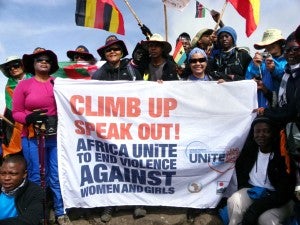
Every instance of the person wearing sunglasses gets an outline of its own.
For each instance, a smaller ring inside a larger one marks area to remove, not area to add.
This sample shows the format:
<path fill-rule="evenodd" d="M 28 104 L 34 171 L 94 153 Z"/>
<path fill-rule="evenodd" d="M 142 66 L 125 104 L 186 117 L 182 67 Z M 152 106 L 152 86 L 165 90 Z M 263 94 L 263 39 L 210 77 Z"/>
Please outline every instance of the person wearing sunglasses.
<path fill-rule="evenodd" d="M 293 32 L 287 38 L 285 46 L 283 50 L 284 56 L 288 62 L 285 68 L 285 73 L 283 77 L 280 85 L 278 103 L 277 107 L 269 108 L 260 107 L 254 111 L 260 115 L 264 115 L 280 123 L 284 128 L 286 123 L 294 121 L 298 121 L 300 125 L 300 89 L 299 91 L 300 83 L 300 49 L 299 45 L 296 40 L 295 36 L 295 32 Z"/>
<path fill-rule="evenodd" d="M 23 124 L 22 139 L 23 154 L 28 164 L 28 179 L 33 182 L 41 185 L 46 184 L 52 192 L 55 215 L 57 219 L 57 223 L 61 225 L 70 225 L 72 224 L 65 212 L 62 198 L 58 173 L 57 144 L 56 130 L 57 128 L 57 109 L 53 90 L 54 86 L 54 79 L 51 75 L 58 70 L 58 62 L 56 54 L 50 49 L 31 54 L 24 54 L 22 59 L 25 71 L 34 75 L 32 78 L 20 82 L 16 88 L 13 95 L 13 105 L 12 109 L 13 117 L 16 121 Z M 40 136 L 37 135 L 43 131 L 44 135 L 44 146 L 39 146 L 38 141 Z M 40 166 L 46 171 L 46 174 L 40 173 Z M 40 161 L 40 157 L 46 159 L 44 162 Z M 41 128 L 45 125 L 45 129 Z"/>
<path fill-rule="evenodd" d="M 0 65 L 0 69 L 4 75 L 8 78 L 5 88 L 5 104 L 4 117 L 10 121 L 10 122 L 16 126 L 14 127 L 3 121 L 2 129 L 4 135 L 2 141 L 2 156 L 5 157 L 11 154 L 15 154 L 21 152 L 22 147 L 21 146 L 21 134 L 20 130 L 22 130 L 22 125 L 14 120 L 12 116 L 12 96 L 15 89 L 19 82 L 22 80 L 30 78 L 32 75 L 29 73 L 25 73 L 21 57 L 15 56 L 11 56 L 6 59 L 5 63 Z"/>
<path fill-rule="evenodd" d="M 85 64 L 85 63 L 93 65 L 96 63 L 96 59 L 95 58 L 84 45 L 79 45 L 75 50 L 71 50 L 67 51 L 67 55 L 68 57 L 72 62 L 81 63 Z"/>
<path fill-rule="evenodd" d="M 295 122 L 298 129 L 300 128 L 300 46 L 296 39 L 295 31 L 293 32 L 287 37 L 285 46 L 283 50 L 287 63 L 283 77 L 280 86 L 278 103 L 277 107 L 271 108 L 265 108 L 261 107 L 253 111 L 258 112 L 258 115 L 262 115 L 271 119 L 278 123 L 281 127 L 281 129 L 287 129 L 286 125 L 291 122 Z M 300 168 L 299 169 L 300 161 L 298 156 L 296 155 L 299 154 L 299 149 L 297 153 L 292 154 L 290 153 L 291 161 L 295 162 L 296 167 L 296 172 L 298 173 L 297 180 L 297 184 L 295 188 L 295 195 L 296 199 L 295 203 L 295 218 L 299 225 L 300 219 L 300 178 L 299 180 Z M 291 151 L 289 145 L 287 145 L 287 150 Z M 289 143 L 289 139 L 288 137 L 287 143 Z"/>
<path fill-rule="evenodd" d="M 99 65 L 97 65 L 97 61 L 95 57 L 89 51 L 84 45 L 79 45 L 75 50 L 71 50 L 67 51 L 67 56 L 70 60 L 71 61 L 63 62 L 59 62 L 59 69 L 55 73 L 53 76 L 57 77 L 77 79 L 91 79 L 91 77 L 95 71 L 99 68 Z"/>
<path fill-rule="evenodd" d="M 106 38 L 105 45 L 99 48 L 97 51 L 101 58 L 101 59 L 107 61 L 92 75 L 92 79 L 97 80 L 107 80 L 111 81 L 116 80 L 127 80 L 129 81 L 142 80 L 142 77 L 137 67 L 131 64 L 130 59 L 124 58 L 128 53 L 125 43 L 121 40 L 119 40 L 115 35 L 111 35 Z M 100 218 L 102 222 L 107 222 L 111 220 L 112 215 L 114 211 L 114 207 L 106 206 L 103 211 Z"/>
<path fill-rule="evenodd" d="M 182 80 L 204 81 L 209 81 L 214 79 L 209 75 L 206 73 L 207 63 L 208 59 L 206 54 L 204 50 L 197 47 L 194 47 L 190 52 L 188 56 L 188 62 L 190 73 L 189 71 L 189 76 L 185 79 Z"/>
<path fill-rule="evenodd" d="M 101 60 L 105 60 L 106 62 L 92 75 L 92 79 L 99 80 L 132 80 L 130 81 L 138 80 L 142 80 L 141 74 L 139 72 L 135 67 L 130 64 L 130 59 L 124 58 L 128 53 L 125 43 L 121 40 L 119 40 L 115 35 L 111 35 L 106 38 L 105 45 L 99 48 L 97 51 L 101 58 Z"/>

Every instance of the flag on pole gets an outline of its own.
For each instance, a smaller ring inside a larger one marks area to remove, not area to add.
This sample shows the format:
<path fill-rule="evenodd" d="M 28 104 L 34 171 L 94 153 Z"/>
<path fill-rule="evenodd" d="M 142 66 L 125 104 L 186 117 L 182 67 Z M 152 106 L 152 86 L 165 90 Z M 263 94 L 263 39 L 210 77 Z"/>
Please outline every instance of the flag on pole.
<path fill-rule="evenodd" d="M 180 66 L 183 64 L 187 57 L 182 43 L 181 41 L 178 41 L 177 46 L 176 44 L 175 50 L 173 54 L 173 58 L 176 63 Z"/>
<path fill-rule="evenodd" d="M 205 8 L 202 4 L 197 1 L 196 2 L 196 11 L 195 18 L 204 18 L 205 16 Z"/>
<path fill-rule="evenodd" d="M 259 22 L 260 6 L 260 0 L 227 0 L 225 1 L 229 1 L 242 17 L 244 17 L 246 21 L 246 34 L 248 38 L 254 31 L 256 29 Z"/>
<path fill-rule="evenodd" d="M 191 0 L 162 0 L 163 3 L 167 6 L 172 7 L 177 9 L 182 10 L 187 6 L 190 1 Z"/>
<path fill-rule="evenodd" d="M 76 25 L 94 28 L 102 29 L 107 31 L 124 35 L 125 34 L 124 27 L 124 22 L 123 17 L 121 13 L 115 4 L 113 0 L 77 0 L 75 17 Z"/>

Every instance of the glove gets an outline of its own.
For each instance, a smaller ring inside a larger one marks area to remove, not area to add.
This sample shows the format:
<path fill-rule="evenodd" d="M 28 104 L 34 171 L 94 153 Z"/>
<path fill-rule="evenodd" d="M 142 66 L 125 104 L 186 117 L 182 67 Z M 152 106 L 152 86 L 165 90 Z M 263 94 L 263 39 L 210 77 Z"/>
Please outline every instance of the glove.
<path fill-rule="evenodd" d="M 152 34 L 149 28 L 143 24 L 141 27 L 142 33 L 147 37 L 153 36 L 152 35 Z"/>
<path fill-rule="evenodd" d="M 27 115 L 25 119 L 27 125 L 32 124 L 41 123 L 45 123 L 47 121 L 47 117 L 48 117 L 46 114 L 47 110 L 36 110 L 34 111 L 30 114 Z"/>

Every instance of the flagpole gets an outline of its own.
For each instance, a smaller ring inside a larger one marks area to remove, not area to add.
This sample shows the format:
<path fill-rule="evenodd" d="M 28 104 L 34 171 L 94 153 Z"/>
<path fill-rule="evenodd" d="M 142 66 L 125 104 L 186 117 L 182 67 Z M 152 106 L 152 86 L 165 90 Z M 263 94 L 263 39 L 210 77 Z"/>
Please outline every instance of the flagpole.
<path fill-rule="evenodd" d="M 167 13 L 167 8 L 165 4 L 163 4 L 164 8 L 164 14 L 165 28 L 165 38 L 167 42 L 168 40 L 168 28 Z"/>
<path fill-rule="evenodd" d="M 1 114 L 0 115 L 1 120 L 2 119 L 11 126 L 14 127 L 16 126 L 9 120 L 4 116 Z"/>
<path fill-rule="evenodd" d="M 142 26 L 143 24 L 136 14 L 134 10 L 132 8 L 127 0 L 124 0 L 125 3 L 133 15 L 137 21 L 139 26 Z"/>
<path fill-rule="evenodd" d="M 152 34 L 149 28 L 144 25 L 138 17 L 134 10 L 132 8 L 127 0 L 124 0 L 125 3 L 133 15 L 136 20 L 137 20 L 138 24 L 139 25 L 141 29 L 143 34 L 146 36 L 147 40 L 152 36 Z"/>
<path fill-rule="evenodd" d="M 215 26 L 214 30 L 215 32 L 218 28 L 221 21 L 226 7 L 228 2 L 228 0 L 225 0 L 225 2 L 223 6 L 222 10 L 217 23 Z"/>

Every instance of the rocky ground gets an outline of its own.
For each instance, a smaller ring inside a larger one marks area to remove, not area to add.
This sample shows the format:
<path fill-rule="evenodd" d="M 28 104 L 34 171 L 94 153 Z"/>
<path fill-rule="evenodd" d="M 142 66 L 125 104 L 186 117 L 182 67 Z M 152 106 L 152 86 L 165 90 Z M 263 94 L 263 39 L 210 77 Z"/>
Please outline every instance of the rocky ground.
<path fill-rule="evenodd" d="M 112 218 L 109 222 L 105 223 L 101 222 L 100 217 L 101 213 L 101 209 L 95 209 L 91 210 L 83 209 L 75 209 L 70 211 L 69 216 L 71 220 L 74 225 L 138 225 L 222 225 L 222 223 L 218 217 L 211 211 L 197 211 L 193 210 L 192 213 L 187 213 L 187 209 L 183 208 L 159 207 L 147 207 L 147 214 L 144 218 L 135 219 L 133 216 L 133 208 L 126 208 L 118 208 L 114 213 Z M 187 214 L 191 215 L 193 216 L 187 216 Z"/>

